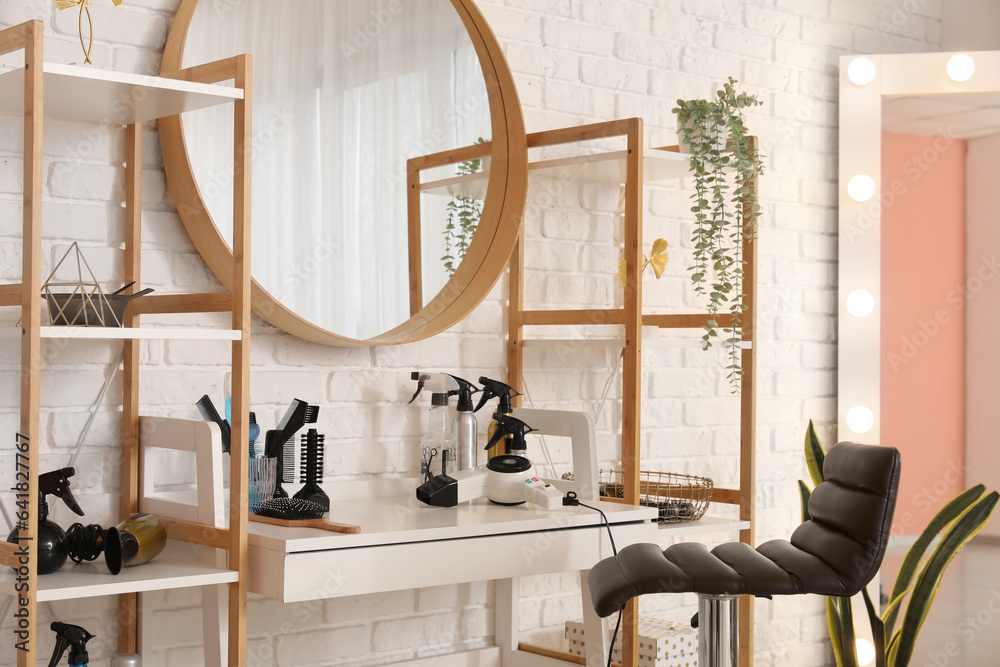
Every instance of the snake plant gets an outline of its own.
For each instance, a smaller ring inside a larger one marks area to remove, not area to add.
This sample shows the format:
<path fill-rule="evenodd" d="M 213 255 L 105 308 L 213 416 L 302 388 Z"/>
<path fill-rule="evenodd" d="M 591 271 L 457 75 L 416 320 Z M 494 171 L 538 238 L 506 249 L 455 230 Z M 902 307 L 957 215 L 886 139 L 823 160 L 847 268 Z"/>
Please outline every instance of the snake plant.
<path fill-rule="evenodd" d="M 907 667 L 912 657 L 917 636 L 929 612 L 945 570 L 957 553 L 987 524 L 1000 498 L 996 491 L 987 492 L 984 485 L 978 484 L 958 495 L 936 514 L 906 554 L 887 604 L 879 615 L 866 588 L 862 592 L 874 642 L 876 667 Z M 837 667 L 858 667 L 855 645 L 854 625 L 850 597 L 828 597 L 826 603 L 827 622 Z M 813 484 L 822 483 L 825 451 L 810 420 L 805 439 L 805 456 Z M 799 480 L 803 520 L 810 519 L 807 506 L 811 491 L 807 484 Z M 924 555 L 940 534 L 940 540 L 924 561 Z M 900 627 L 895 627 L 901 613 L 903 618 Z"/>

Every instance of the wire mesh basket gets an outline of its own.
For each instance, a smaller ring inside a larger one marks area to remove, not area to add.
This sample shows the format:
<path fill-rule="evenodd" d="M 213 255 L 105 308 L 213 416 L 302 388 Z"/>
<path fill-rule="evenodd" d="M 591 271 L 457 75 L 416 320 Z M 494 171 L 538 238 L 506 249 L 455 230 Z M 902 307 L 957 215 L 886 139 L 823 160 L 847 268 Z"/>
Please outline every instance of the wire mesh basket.
<path fill-rule="evenodd" d="M 668 472 L 640 471 L 639 491 L 640 495 L 640 505 L 658 508 L 658 522 L 666 523 L 698 520 L 704 515 L 710 502 L 714 485 L 711 479 L 697 476 Z M 604 498 L 624 498 L 624 487 L 622 471 L 617 470 L 600 470 L 600 496 Z"/>

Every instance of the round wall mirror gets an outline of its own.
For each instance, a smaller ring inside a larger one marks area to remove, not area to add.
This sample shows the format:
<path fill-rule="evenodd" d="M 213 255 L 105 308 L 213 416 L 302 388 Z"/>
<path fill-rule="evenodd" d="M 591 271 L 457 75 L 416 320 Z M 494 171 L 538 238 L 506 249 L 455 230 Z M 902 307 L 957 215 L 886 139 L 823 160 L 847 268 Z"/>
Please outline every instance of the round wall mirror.
<path fill-rule="evenodd" d="M 402 343 L 426 338 L 453 325 L 480 303 L 500 276 L 517 239 L 526 196 L 527 155 L 523 118 L 513 81 L 495 37 L 471 0 L 244 0 L 234 3 L 183 0 L 164 51 L 163 74 L 247 52 L 253 56 L 252 309 L 268 322 L 304 339 L 335 345 Z M 198 250 L 221 282 L 228 285 L 232 260 L 232 114 L 227 108 L 200 110 L 160 121 L 164 167 L 179 213 Z"/>

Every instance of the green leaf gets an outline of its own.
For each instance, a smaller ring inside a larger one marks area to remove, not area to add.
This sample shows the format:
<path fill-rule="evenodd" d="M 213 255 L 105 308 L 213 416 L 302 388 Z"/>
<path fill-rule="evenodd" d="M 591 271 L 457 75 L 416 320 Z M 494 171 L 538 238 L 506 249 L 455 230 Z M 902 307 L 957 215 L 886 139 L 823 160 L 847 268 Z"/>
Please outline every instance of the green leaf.
<path fill-rule="evenodd" d="M 823 467 L 825 460 L 825 451 L 816 433 L 812 420 L 810 420 L 807 428 L 807 432 L 805 438 L 805 455 L 807 464 L 814 486 L 819 484 L 824 481 Z"/>
<path fill-rule="evenodd" d="M 884 625 L 885 620 L 889 614 L 895 612 L 899 608 L 906 596 L 912 589 L 906 589 L 906 590 L 887 604 L 881 616 L 881 619 Z"/>
<path fill-rule="evenodd" d="M 970 488 L 957 496 L 943 507 L 932 519 L 905 556 L 890 596 L 890 600 L 895 600 L 911 587 L 911 582 L 918 566 L 926 550 L 940 531 L 962 514 L 985 493 L 985 486 L 980 484 Z M 892 636 L 894 630 L 898 608 L 891 610 L 884 615 L 887 636 Z"/>
<path fill-rule="evenodd" d="M 892 664 L 904 666 L 908 665 L 914 649 L 917 635 L 925 620 L 936 593 L 945 570 L 955 556 L 988 522 L 1000 498 L 1000 494 L 994 491 L 989 493 L 959 517 L 947 531 L 918 576 L 900 630 L 900 639 L 895 648 Z"/>
<path fill-rule="evenodd" d="M 826 597 L 826 611 L 828 630 L 830 637 L 836 663 L 839 667 L 844 667 L 844 661 L 842 647 L 841 618 L 835 603 L 835 598 Z"/>
<path fill-rule="evenodd" d="M 885 630 L 884 625 L 875 608 L 868 591 L 867 587 L 862 587 L 862 594 L 868 615 L 873 637 L 873 643 L 875 648 L 876 662 L 875 667 L 886 667 L 885 662 Z"/>
<path fill-rule="evenodd" d="M 842 653 L 844 667 L 858 667 L 857 663 L 856 644 L 851 598 L 847 597 L 840 597 L 836 599 L 839 601 L 841 624 L 840 628 Z"/>
<path fill-rule="evenodd" d="M 811 492 L 807 485 L 801 480 L 798 481 L 800 494 L 802 518 L 803 523 L 812 520 L 808 510 L 808 503 L 811 496 Z"/>
<path fill-rule="evenodd" d="M 896 654 L 898 648 L 901 632 L 897 632 L 890 641 L 886 651 L 886 663 L 891 666 L 895 666 L 895 661 L 894 657 Z"/>

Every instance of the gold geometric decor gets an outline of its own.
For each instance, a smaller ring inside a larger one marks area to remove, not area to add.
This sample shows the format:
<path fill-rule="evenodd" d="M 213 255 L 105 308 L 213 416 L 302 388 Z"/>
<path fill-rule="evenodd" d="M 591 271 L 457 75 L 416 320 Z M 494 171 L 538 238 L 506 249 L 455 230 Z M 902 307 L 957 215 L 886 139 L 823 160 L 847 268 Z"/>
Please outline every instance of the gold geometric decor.
<path fill-rule="evenodd" d="M 91 16 L 89 9 L 89 0 L 55 0 L 55 4 L 60 11 L 76 6 L 80 6 L 80 13 L 78 21 L 78 28 L 81 46 L 85 56 L 85 64 L 91 64 L 90 55 L 93 45 L 93 26 Z M 88 32 L 89 38 L 87 43 L 84 42 L 82 20 L 85 12 L 89 27 Z M 113 0 L 116 7 L 119 6 L 124 0 Z"/>
<path fill-rule="evenodd" d="M 122 326 L 122 321 L 114 311 L 82 253 L 77 242 L 73 242 L 44 283 L 42 296 L 47 301 L 51 324 L 56 325 L 85 326 Z M 71 253 L 75 254 L 77 280 L 73 282 L 57 281 L 54 277 Z M 54 287 L 72 287 L 71 293 L 54 293 L 50 290 Z M 84 281 L 84 267 L 90 280 Z"/>

